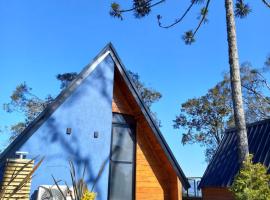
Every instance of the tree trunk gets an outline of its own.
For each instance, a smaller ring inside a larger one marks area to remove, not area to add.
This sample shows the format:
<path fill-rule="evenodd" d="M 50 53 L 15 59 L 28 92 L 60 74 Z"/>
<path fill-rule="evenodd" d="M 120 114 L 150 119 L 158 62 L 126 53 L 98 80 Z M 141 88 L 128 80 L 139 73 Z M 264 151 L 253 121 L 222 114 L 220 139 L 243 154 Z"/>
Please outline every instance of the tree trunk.
<path fill-rule="evenodd" d="M 226 15 L 227 31 L 228 50 L 229 54 L 230 75 L 232 94 L 233 105 L 234 111 L 234 118 L 237 132 L 238 140 L 238 160 L 240 164 L 246 158 L 249 153 L 248 147 L 248 143 L 246 127 L 244 111 L 242 97 L 241 86 L 240 71 L 238 53 L 237 47 L 236 30 L 234 15 L 233 0 L 225 0 Z"/>

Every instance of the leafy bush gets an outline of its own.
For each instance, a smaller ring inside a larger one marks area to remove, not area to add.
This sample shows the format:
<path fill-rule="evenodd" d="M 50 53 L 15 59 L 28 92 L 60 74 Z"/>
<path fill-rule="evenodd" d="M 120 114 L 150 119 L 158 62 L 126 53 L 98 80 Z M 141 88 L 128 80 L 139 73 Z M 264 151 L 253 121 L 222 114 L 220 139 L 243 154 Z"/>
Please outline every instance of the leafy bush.
<path fill-rule="evenodd" d="M 260 163 L 253 164 L 252 160 L 253 156 L 249 155 L 247 159 L 243 162 L 243 165 L 241 169 L 235 178 L 233 184 L 230 189 L 234 194 L 236 199 L 237 200 L 270 200 L 270 176 L 267 172 L 267 168 L 263 165 Z"/>

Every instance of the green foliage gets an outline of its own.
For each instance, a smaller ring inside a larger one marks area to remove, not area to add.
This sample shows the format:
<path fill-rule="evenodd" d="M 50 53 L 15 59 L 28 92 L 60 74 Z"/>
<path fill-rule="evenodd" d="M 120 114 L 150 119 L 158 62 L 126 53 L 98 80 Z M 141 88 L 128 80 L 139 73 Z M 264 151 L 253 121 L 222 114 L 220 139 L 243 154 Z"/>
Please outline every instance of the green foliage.
<path fill-rule="evenodd" d="M 128 73 L 133 82 L 134 82 L 135 86 L 140 94 L 144 102 L 148 108 L 150 108 L 152 104 L 158 101 L 162 96 L 160 92 L 156 91 L 156 90 L 145 86 L 145 84 L 140 80 L 140 76 L 136 73 L 129 71 L 128 72 Z"/>
<path fill-rule="evenodd" d="M 19 122 L 15 124 L 10 127 L 11 135 L 9 139 L 10 142 L 12 142 L 18 135 L 19 134 L 25 129 L 28 123 L 24 122 Z"/>
<path fill-rule="evenodd" d="M 10 102 L 3 105 L 4 110 L 9 113 L 21 113 L 24 117 L 24 121 L 19 122 L 11 126 L 10 129 L 11 134 L 10 141 L 13 141 L 29 124 L 31 122 L 51 103 L 55 100 L 51 95 L 46 95 L 48 96 L 44 99 L 37 96 L 32 92 L 32 88 L 30 87 L 24 82 L 24 83 L 18 85 L 13 92 L 10 98 Z M 139 75 L 130 71 L 129 70 L 129 74 L 140 94 L 146 105 L 150 109 L 151 105 L 156 102 L 161 98 L 161 94 L 155 90 L 151 88 L 146 87 L 144 83 L 140 79 Z M 79 74 L 72 72 L 70 73 L 59 74 L 55 77 L 60 81 L 60 89 L 65 89 Z M 157 118 L 155 113 L 152 113 L 159 125 L 160 123 Z"/>
<path fill-rule="evenodd" d="M 140 80 L 140 76 L 136 73 L 129 71 L 128 72 L 128 73 L 133 82 L 134 82 L 135 86 L 140 94 L 145 104 L 148 108 L 152 115 L 155 121 L 158 126 L 161 126 L 161 121 L 158 119 L 157 114 L 151 111 L 151 105 L 159 100 L 162 96 L 162 94 L 154 89 L 148 87 Z"/>
<path fill-rule="evenodd" d="M 6 112 L 11 113 L 15 112 L 18 113 L 22 114 L 25 118 L 25 120 L 16 124 L 15 124 L 10 127 L 11 135 L 10 139 L 11 141 L 15 138 L 16 138 L 18 134 L 22 132 L 27 125 L 38 116 L 38 114 L 42 112 L 47 106 L 49 104 L 53 101 L 53 96 L 52 98 L 49 94 L 45 99 L 42 99 L 38 97 L 34 94 L 32 92 L 32 88 L 30 88 L 25 82 L 23 83 L 18 85 L 10 97 L 11 101 L 10 102 L 3 105 L 3 108 Z"/>
<path fill-rule="evenodd" d="M 32 93 L 32 88 L 31 88 L 25 83 L 21 83 L 23 84 L 19 84 L 13 92 L 11 96 L 11 100 L 8 104 L 4 104 L 4 110 L 8 112 L 12 112 L 16 111 L 20 113 L 23 113 L 26 117 L 27 121 L 32 121 L 37 115 L 37 113 L 40 113 L 49 103 L 53 101 L 53 98 L 49 95 L 43 100 L 38 97 Z"/>
<path fill-rule="evenodd" d="M 122 20 L 123 20 L 123 18 L 121 12 L 120 5 L 118 3 L 114 2 L 111 4 L 111 8 L 110 12 L 109 12 L 112 17 L 118 18 Z"/>
<path fill-rule="evenodd" d="M 135 17 L 140 18 L 146 16 L 150 13 L 151 9 L 151 4 L 149 0 L 133 0 L 133 7 L 135 8 L 134 13 Z"/>
<path fill-rule="evenodd" d="M 201 4 L 205 4 L 205 6 L 201 7 L 198 25 L 194 29 L 187 31 L 183 34 L 182 38 L 186 45 L 190 45 L 195 42 L 195 36 L 198 30 L 201 28 L 202 22 L 206 22 L 208 21 L 207 17 L 209 9 L 210 0 L 191 0 L 190 5 L 184 11 L 182 15 L 171 23 L 167 25 L 163 25 L 161 22 L 162 16 L 157 14 L 158 25 L 162 28 L 170 28 L 178 24 L 183 21 L 183 20 L 190 12 L 194 6 L 194 5 L 201 6 Z M 141 18 L 147 16 L 151 12 L 151 8 L 159 4 L 164 2 L 164 0 L 158 1 L 156 2 L 152 0 L 132 0 L 131 2 L 133 3 L 132 7 L 128 9 L 121 9 L 120 3 L 113 2 L 111 5 L 111 9 L 108 13 L 113 17 L 118 18 L 122 20 L 123 18 L 122 14 L 128 12 L 133 12 L 136 18 Z M 235 4 L 235 8 L 234 12 L 236 17 L 243 18 L 247 17 L 251 12 L 252 10 L 249 4 L 245 3 L 245 0 L 236 0 Z M 265 0 L 263 2 L 266 6 L 270 8 L 270 4 Z"/>
<path fill-rule="evenodd" d="M 270 117 L 270 99 L 269 95 L 270 89 L 268 81 L 269 81 L 269 69 L 264 68 L 258 69 L 256 69 L 252 68 L 250 63 L 244 63 L 241 68 L 241 75 L 242 89 L 244 105 L 245 105 L 246 119 L 249 123 L 260 120 Z"/>
<path fill-rule="evenodd" d="M 244 18 L 248 16 L 247 15 L 251 12 L 251 9 L 249 5 L 244 3 L 243 0 L 237 0 L 237 1 L 235 5 L 235 16 L 240 18 Z"/>
<path fill-rule="evenodd" d="M 220 143 L 226 128 L 234 126 L 233 110 L 231 94 L 231 89 L 229 75 L 227 72 L 221 81 L 207 92 L 206 94 L 200 97 L 189 99 L 181 105 L 180 114 L 174 119 L 174 128 L 182 130 L 182 144 L 199 144 L 205 148 L 206 161 L 209 161 L 214 153 L 216 148 Z M 266 95 L 266 91 L 270 92 L 270 88 L 267 87 L 266 71 L 262 69 L 253 69 L 249 63 L 246 63 L 241 66 L 241 79 L 243 88 L 242 90 L 245 108 L 246 119 L 249 123 L 270 117 L 270 97 Z"/>
<path fill-rule="evenodd" d="M 4 110 L 8 112 L 12 112 L 17 111 L 15 112 L 23 113 L 28 121 L 32 121 L 37 115 L 37 113 L 40 113 L 49 103 L 53 101 L 53 98 L 49 95 L 43 100 L 38 97 L 32 93 L 32 88 L 29 87 L 26 83 L 22 83 L 17 86 L 10 97 L 11 101 L 3 106 Z"/>
<path fill-rule="evenodd" d="M 188 30 L 190 31 L 185 32 L 183 36 L 182 37 L 182 38 L 185 42 L 185 44 L 190 45 L 195 42 L 195 40 L 194 35 L 192 30 Z"/>
<path fill-rule="evenodd" d="M 235 178 L 233 184 L 230 189 L 234 194 L 236 199 L 237 200 L 270 200 L 270 185 L 269 187 L 270 180 L 270 176 L 267 172 L 267 168 L 263 165 L 260 163 L 253 164 L 252 159 L 252 155 L 250 155 L 243 163 L 243 165 L 241 169 Z"/>
<path fill-rule="evenodd" d="M 147 16 L 151 12 L 151 8 L 165 1 L 166 0 L 160 0 L 155 2 L 154 0 L 132 0 L 132 4 L 131 8 L 127 9 L 121 9 L 121 7 L 119 3 L 115 2 L 111 3 L 111 5 L 109 13 L 112 17 L 121 19 L 122 21 L 123 19 L 122 13 L 129 12 L 133 12 L 135 17 L 137 18 L 141 18 Z"/>
<path fill-rule="evenodd" d="M 59 74 L 56 76 L 57 80 L 59 80 L 61 83 L 60 88 L 63 89 L 67 87 L 77 76 L 78 74 L 76 72 L 73 72 L 69 73 Z"/>
<path fill-rule="evenodd" d="M 180 129 L 181 128 L 186 131 L 182 134 L 182 144 L 192 144 L 197 143 L 202 146 L 206 147 L 206 160 L 209 161 L 213 154 L 217 146 L 221 141 L 226 127 L 231 121 L 231 117 L 232 109 L 230 91 L 229 85 L 226 81 L 222 81 L 213 88 L 208 91 L 206 95 L 196 98 L 190 99 L 181 105 L 180 113 L 173 122 L 174 122 L 174 128 Z"/>

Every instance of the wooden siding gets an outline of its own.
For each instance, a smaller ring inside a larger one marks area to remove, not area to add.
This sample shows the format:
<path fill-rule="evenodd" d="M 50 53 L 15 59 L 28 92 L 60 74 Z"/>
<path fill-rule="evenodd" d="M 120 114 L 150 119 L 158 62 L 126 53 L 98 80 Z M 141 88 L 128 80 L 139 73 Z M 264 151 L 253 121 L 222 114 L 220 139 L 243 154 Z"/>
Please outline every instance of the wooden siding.
<path fill-rule="evenodd" d="M 177 178 L 177 186 L 178 184 L 177 190 L 178 200 L 182 200 L 182 196 L 183 188 L 182 184 L 178 177 Z"/>
<path fill-rule="evenodd" d="M 202 191 L 203 200 L 235 200 L 232 193 L 227 189 L 229 188 L 203 188 Z"/>
<path fill-rule="evenodd" d="M 119 75 L 117 71 L 115 73 L 114 90 L 113 94 L 112 111 L 113 112 L 131 115 L 136 119 L 137 123 L 137 127 L 136 134 L 137 138 L 136 151 L 136 172 L 135 195 L 137 200 L 182 200 L 182 186 L 174 170 L 151 129 L 138 106 L 135 101 L 130 92 Z"/>
<path fill-rule="evenodd" d="M 9 198 L 7 198 L 11 193 L 33 169 L 33 161 L 25 159 L 14 159 L 12 160 L 8 160 L 5 167 L 5 170 L 2 183 L 1 185 L 1 189 L 6 188 L 6 193 L 3 199 L 7 199 Z M 30 181 L 23 186 L 17 193 L 10 198 L 9 199 L 12 200 L 20 199 L 21 200 L 29 200 L 30 196 L 30 194 L 31 178 Z M 12 178 L 13 179 L 15 179 L 9 184 L 8 184 Z"/>

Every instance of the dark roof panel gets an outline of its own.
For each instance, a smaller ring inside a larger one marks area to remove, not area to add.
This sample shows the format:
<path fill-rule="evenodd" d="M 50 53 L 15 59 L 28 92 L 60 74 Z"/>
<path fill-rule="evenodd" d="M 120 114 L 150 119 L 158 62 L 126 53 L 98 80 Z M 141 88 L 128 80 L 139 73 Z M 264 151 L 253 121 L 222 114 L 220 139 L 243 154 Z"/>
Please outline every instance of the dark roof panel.
<path fill-rule="evenodd" d="M 239 169 L 237 149 L 237 137 L 235 129 L 229 129 L 226 133 L 213 158 L 209 164 L 203 176 L 199 186 L 200 188 L 207 187 L 227 187 L 231 185 L 235 176 Z M 247 132 L 248 136 L 249 148 L 250 153 L 254 155 L 254 162 L 259 162 L 265 165 L 268 169 L 268 174 L 270 171 L 270 118 L 262 121 L 257 122 L 247 125 Z"/>

